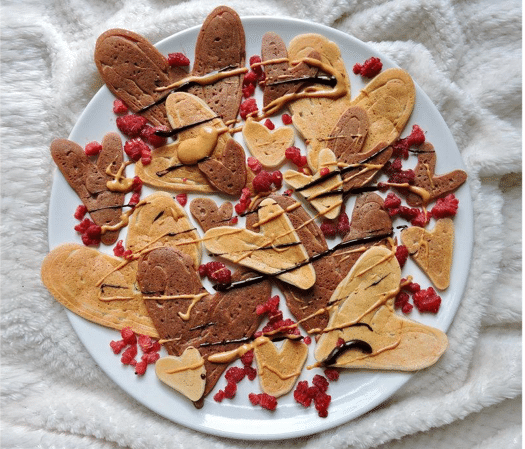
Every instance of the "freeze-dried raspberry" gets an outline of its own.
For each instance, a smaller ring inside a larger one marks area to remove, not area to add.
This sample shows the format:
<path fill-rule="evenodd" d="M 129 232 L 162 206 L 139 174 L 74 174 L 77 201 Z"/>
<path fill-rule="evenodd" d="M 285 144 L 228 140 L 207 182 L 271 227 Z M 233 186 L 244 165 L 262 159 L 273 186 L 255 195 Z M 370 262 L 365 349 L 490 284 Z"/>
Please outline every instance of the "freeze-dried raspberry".
<path fill-rule="evenodd" d="M 188 198 L 186 193 L 179 193 L 181 194 L 177 194 L 176 197 L 177 202 L 182 206 L 185 206 L 187 203 Z"/>
<path fill-rule="evenodd" d="M 147 125 L 142 128 L 140 132 L 140 136 L 148 143 L 154 147 L 157 148 L 165 145 L 168 138 L 157 135 L 155 131 L 166 131 L 169 129 L 165 126 L 159 126 L 155 127 Z"/>
<path fill-rule="evenodd" d="M 127 344 L 123 341 L 125 340 L 119 340 L 117 341 L 112 341 L 110 342 L 110 346 L 115 354 L 119 354 L 126 345 L 127 347 Z"/>
<path fill-rule="evenodd" d="M 419 292 L 421 289 L 420 285 L 418 283 L 412 282 L 408 282 L 410 283 L 406 283 L 403 287 L 403 289 L 413 294 Z"/>
<path fill-rule="evenodd" d="M 229 222 L 230 225 L 234 225 L 238 223 L 238 217 L 232 217 Z"/>
<path fill-rule="evenodd" d="M 152 159 L 151 150 L 150 148 L 146 146 L 147 147 L 142 148 L 141 151 L 141 163 L 144 165 L 148 165 L 150 164 Z"/>
<path fill-rule="evenodd" d="M 296 388 L 293 394 L 294 398 L 297 402 L 305 407 L 309 407 L 311 404 L 313 398 L 308 395 L 308 382 L 306 381 L 299 381 Z"/>
<path fill-rule="evenodd" d="M 247 84 L 246 86 L 242 88 L 242 94 L 243 98 L 248 98 L 252 96 L 255 92 L 255 84 Z"/>
<path fill-rule="evenodd" d="M 137 340 L 135 332 L 130 328 L 132 327 L 124 327 L 121 331 L 121 336 L 125 343 L 129 345 L 137 344 Z"/>
<path fill-rule="evenodd" d="M 401 309 L 404 314 L 407 314 L 411 312 L 413 308 L 413 305 L 408 302 L 406 304 L 405 303 Z"/>
<path fill-rule="evenodd" d="M 415 173 L 412 169 L 408 169 L 406 170 L 401 170 L 394 173 L 389 177 L 388 182 L 398 184 L 405 184 L 405 183 L 410 185 L 414 183 L 415 177 Z"/>
<path fill-rule="evenodd" d="M 303 342 L 307 345 L 310 345 L 312 341 L 310 336 L 307 336 L 303 338 Z"/>
<path fill-rule="evenodd" d="M 256 377 L 257 373 L 256 369 L 250 366 L 244 366 L 244 370 L 248 379 L 251 381 L 253 381 Z"/>
<path fill-rule="evenodd" d="M 283 186 L 282 185 L 283 177 L 281 172 L 277 170 L 277 171 L 272 172 L 271 175 L 272 182 L 278 190 L 279 189 Z"/>
<path fill-rule="evenodd" d="M 338 217 L 337 226 L 337 231 L 340 236 L 343 237 L 348 233 L 350 229 L 350 225 L 349 218 L 346 212 L 341 212 Z"/>
<path fill-rule="evenodd" d="M 150 150 L 146 143 L 140 138 L 136 138 L 127 141 L 124 145 L 124 150 L 128 157 L 134 161 L 138 161 L 143 155 L 150 151 Z"/>
<path fill-rule="evenodd" d="M 320 228 L 321 232 L 323 233 L 326 238 L 332 238 L 336 236 L 337 234 L 337 226 L 333 221 L 329 220 L 324 220 L 321 225 Z"/>
<path fill-rule="evenodd" d="M 115 99 L 113 103 L 113 112 L 116 114 L 125 114 L 128 112 L 128 108 L 126 104 L 120 99 Z"/>
<path fill-rule="evenodd" d="M 380 59 L 376 57 L 372 57 L 368 59 L 362 64 L 356 63 L 353 68 L 354 74 L 369 78 L 375 77 L 382 69 L 383 65 Z"/>
<path fill-rule="evenodd" d="M 270 297 L 264 304 L 256 306 L 256 311 L 257 315 L 261 315 L 265 313 L 267 313 L 270 315 L 276 315 L 279 310 L 279 306 L 280 298 L 278 295 L 274 295 L 276 296 Z"/>
<path fill-rule="evenodd" d="M 136 193 L 140 193 L 142 189 L 143 183 L 143 182 L 140 177 L 136 176 L 133 178 L 132 187 L 132 191 Z"/>
<path fill-rule="evenodd" d="M 389 176 L 401 170 L 402 170 L 402 162 L 400 158 L 396 158 L 392 161 L 387 161 L 384 165 L 382 171 Z"/>
<path fill-rule="evenodd" d="M 396 296 L 394 304 L 395 308 L 401 308 L 406 304 L 407 304 L 410 298 L 410 297 L 407 292 L 401 291 L 396 295 Z"/>
<path fill-rule="evenodd" d="M 401 200 L 396 194 L 392 193 L 388 193 L 384 201 L 384 208 L 387 209 L 398 208 L 401 204 Z"/>
<path fill-rule="evenodd" d="M 99 142 L 94 141 L 87 144 L 86 145 L 84 149 L 86 155 L 90 156 L 94 156 L 99 154 L 102 150 L 102 146 Z"/>
<path fill-rule="evenodd" d="M 410 221 L 417 217 L 420 213 L 420 209 L 416 208 L 411 208 L 404 206 L 402 206 L 398 208 L 398 214 L 403 218 Z"/>
<path fill-rule="evenodd" d="M 343 338 L 339 337 L 336 343 L 336 346 L 339 347 L 344 345 L 345 341 Z"/>
<path fill-rule="evenodd" d="M 87 207 L 84 205 L 79 205 L 76 209 L 74 214 L 74 218 L 75 218 L 78 220 L 82 220 L 83 218 L 87 212 Z"/>
<path fill-rule="evenodd" d="M 318 416 L 323 418 L 328 416 L 328 408 L 330 404 L 331 400 L 331 396 L 326 394 L 327 393 L 321 393 L 314 397 L 314 403 L 315 407 L 318 412 Z"/>
<path fill-rule="evenodd" d="M 225 399 L 226 398 L 230 399 L 234 397 L 237 391 L 237 387 L 236 383 L 230 382 L 228 382 L 224 390 L 225 395 Z"/>
<path fill-rule="evenodd" d="M 413 301 L 415 305 L 420 312 L 424 312 L 437 313 L 440 307 L 441 302 L 441 298 L 435 291 L 431 286 L 427 289 L 414 293 L 413 297 Z"/>
<path fill-rule="evenodd" d="M 214 396 L 214 400 L 217 402 L 223 402 L 221 401 L 225 398 L 225 394 L 223 390 L 219 390 Z"/>
<path fill-rule="evenodd" d="M 214 272 L 221 269 L 225 268 L 225 266 L 222 262 L 216 261 L 212 261 L 200 266 L 199 269 L 199 273 L 204 273 L 204 276 L 209 276 Z M 201 272 L 201 268 L 202 266 L 202 270 Z"/>
<path fill-rule="evenodd" d="M 313 377 L 312 381 L 313 385 L 314 385 L 320 389 L 320 391 L 325 392 L 328 390 L 329 385 L 327 380 L 324 376 L 317 374 Z"/>
<path fill-rule="evenodd" d="M 254 357 L 254 353 L 253 349 L 246 352 L 246 353 L 241 356 L 241 360 L 242 364 L 246 366 L 250 366 L 252 364 Z"/>
<path fill-rule="evenodd" d="M 284 125 L 288 125 L 292 124 L 293 121 L 291 116 L 288 114 L 283 114 L 281 118 Z"/>
<path fill-rule="evenodd" d="M 81 237 L 82 241 L 86 246 L 97 245 L 100 243 L 102 228 L 96 224 L 88 218 L 84 218 L 79 224 L 74 227 L 77 232 L 81 233 Z"/>
<path fill-rule="evenodd" d="M 188 66 L 190 65 L 190 61 L 188 57 L 186 57 L 183 53 L 177 52 L 175 53 L 169 53 L 168 56 L 168 64 L 173 67 L 183 67 Z"/>
<path fill-rule="evenodd" d="M 257 79 L 258 77 L 256 72 L 252 70 L 249 71 L 249 72 L 245 74 L 243 81 L 243 86 L 245 87 L 250 85 L 255 87 L 257 83 Z"/>
<path fill-rule="evenodd" d="M 255 174 L 259 173 L 262 169 L 263 168 L 262 165 L 259 160 L 252 156 L 251 156 L 247 158 L 247 164 L 251 171 L 252 170 Z"/>
<path fill-rule="evenodd" d="M 392 146 L 393 152 L 393 157 L 401 157 L 407 159 L 409 154 L 409 150 L 411 146 L 418 146 L 425 142 L 425 137 L 424 133 L 421 128 L 417 125 L 413 125 L 411 134 L 405 138 L 397 140 Z"/>
<path fill-rule="evenodd" d="M 249 396 L 248 395 L 250 401 L 254 406 L 259 404 L 260 400 L 259 395 L 258 395 L 254 393 L 250 393 Z"/>
<path fill-rule="evenodd" d="M 225 375 L 225 379 L 230 383 L 230 382 L 234 383 L 238 383 L 243 380 L 246 374 L 245 370 L 243 368 L 237 367 L 231 367 L 226 371 Z"/>
<path fill-rule="evenodd" d="M 142 129 L 147 123 L 147 119 L 139 115 L 133 114 L 122 116 L 123 117 L 117 117 L 116 122 L 117 128 L 125 135 L 129 137 L 134 138 L 139 136 Z"/>
<path fill-rule="evenodd" d="M 140 201 L 140 193 L 136 193 L 133 193 L 129 201 L 128 200 L 128 205 L 132 207 L 136 206 Z"/>
<path fill-rule="evenodd" d="M 441 198 L 437 200 L 435 205 L 431 211 L 431 215 L 436 219 L 455 216 L 458 209 L 459 201 L 454 194 L 448 194 L 445 198 Z"/>
<path fill-rule="evenodd" d="M 142 355 L 141 360 L 147 363 L 148 364 L 152 364 L 156 362 L 160 357 L 160 354 L 157 352 L 149 352 Z"/>
<path fill-rule="evenodd" d="M 269 130 L 273 130 L 275 129 L 275 125 L 274 124 L 270 119 L 266 119 L 264 123 L 264 127 L 265 125 Z"/>
<path fill-rule="evenodd" d="M 431 214 L 426 212 L 422 210 L 420 210 L 415 218 L 411 220 L 411 224 L 414 226 L 424 227 L 429 223 L 431 216 Z"/>
<path fill-rule="evenodd" d="M 300 152 L 300 149 L 294 146 L 290 146 L 292 147 L 288 147 L 285 151 L 285 157 L 293 163 L 299 167 L 302 162 L 301 156 Z"/>
<path fill-rule="evenodd" d="M 116 257 L 124 257 L 124 255 L 125 249 L 123 245 L 123 240 L 119 240 L 116 244 L 114 248 L 113 247 L 113 252 Z"/>
<path fill-rule="evenodd" d="M 261 171 L 256 175 L 252 181 L 253 187 L 256 193 L 265 192 L 270 192 L 272 183 L 272 178 L 271 174 L 265 171 Z"/>
<path fill-rule="evenodd" d="M 293 189 L 288 189 L 284 191 L 283 194 L 285 196 L 291 196 L 293 193 Z"/>
<path fill-rule="evenodd" d="M 137 354 L 137 346 L 136 344 L 132 344 L 126 349 L 122 355 L 121 360 L 122 363 L 126 365 L 135 365 L 136 363 L 135 357 Z"/>
<path fill-rule="evenodd" d="M 319 172 L 321 177 L 328 175 L 330 172 L 329 168 L 325 167 L 321 168 Z"/>
<path fill-rule="evenodd" d="M 258 55 L 252 55 L 249 60 L 250 67 L 251 66 L 256 64 L 260 64 L 262 61 L 261 57 Z M 258 66 L 256 67 L 261 67 L 259 66 Z"/>
<path fill-rule="evenodd" d="M 328 368 L 324 370 L 324 372 L 325 376 L 331 381 L 336 381 L 339 379 L 339 375 L 340 375 L 338 370 L 333 368 Z"/>
<path fill-rule="evenodd" d="M 206 277 L 207 275 L 207 268 L 206 264 L 201 264 L 198 268 L 198 272 L 201 278 L 202 277 Z"/>
<path fill-rule="evenodd" d="M 146 353 L 151 351 L 153 347 L 153 343 L 154 343 L 151 337 L 147 335 L 139 335 L 138 339 L 138 343 L 142 351 Z"/>
<path fill-rule="evenodd" d="M 231 271 L 227 268 L 226 267 L 219 270 L 213 271 L 209 276 L 210 279 L 220 284 L 230 284 L 231 282 Z"/>
<path fill-rule="evenodd" d="M 409 253 L 407 247 L 403 245 L 400 245 L 396 247 L 396 249 L 395 256 L 401 268 L 404 266 L 408 258 Z"/>
<path fill-rule="evenodd" d="M 146 371 L 148 363 L 142 360 L 135 364 L 135 374 L 138 375 L 144 375 Z"/>
<path fill-rule="evenodd" d="M 259 404 L 261 407 L 271 411 L 275 410 L 278 404 L 276 398 L 266 393 L 262 393 L 258 395 L 259 399 Z"/>
<path fill-rule="evenodd" d="M 253 98 L 249 98 L 247 99 L 241 103 L 240 108 L 240 114 L 242 119 L 245 120 L 248 116 L 249 115 L 253 115 L 258 111 L 258 107 L 255 99 Z"/>
<path fill-rule="evenodd" d="M 238 215 L 242 215 L 246 210 L 248 205 L 245 203 L 240 202 L 236 204 L 235 204 L 234 208 L 236 212 Z"/>

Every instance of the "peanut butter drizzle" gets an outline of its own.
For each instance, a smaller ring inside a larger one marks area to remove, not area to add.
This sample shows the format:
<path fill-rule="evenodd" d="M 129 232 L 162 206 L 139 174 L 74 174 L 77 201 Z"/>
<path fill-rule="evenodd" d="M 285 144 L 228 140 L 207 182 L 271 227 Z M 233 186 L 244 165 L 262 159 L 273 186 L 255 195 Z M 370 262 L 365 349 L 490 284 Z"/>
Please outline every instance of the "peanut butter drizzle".
<path fill-rule="evenodd" d="M 176 368 L 171 369 L 164 372 L 166 374 L 175 374 L 181 372 L 190 370 L 194 370 L 200 368 L 204 365 L 204 359 L 202 359 L 197 362 L 191 365 L 183 366 Z"/>
<path fill-rule="evenodd" d="M 191 75 L 180 80 L 167 86 L 159 87 L 155 89 L 158 92 L 162 92 L 168 90 L 177 88 L 188 83 L 194 83 L 198 84 L 202 86 L 209 85 L 226 78 L 238 75 L 249 72 L 246 67 L 240 67 L 238 68 L 224 71 L 206 75 L 199 76 L 195 75 Z"/>
<path fill-rule="evenodd" d="M 424 163 L 423 165 L 424 165 L 427 172 L 427 175 L 429 179 L 430 183 L 432 189 L 436 188 L 435 187 L 433 180 L 433 177 L 428 164 Z"/>
<path fill-rule="evenodd" d="M 395 254 L 392 250 L 391 253 L 388 255 L 386 255 L 375 263 L 369 267 L 356 274 L 357 277 L 361 276 L 372 269 L 376 266 L 394 257 L 396 255 Z"/>
<path fill-rule="evenodd" d="M 430 201 L 431 197 L 431 193 L 429 192 L 425 189 L 424 188 L 408 184 L 409 183 L 393 183 L 385 182 L 384 184 L 389 186 L 401 188 L 406 188 L 421 197 L 423 202 L 425 205 Z"/>
<path fill-rule="evenodd" d="M 105 297 L 101 296 L 101 292 L 99 290 L 98 296 L 97 294 L 99 300 L 104 302 L 121 301 L 127 301 L 135 299 L 135 297 L 133 296 L 119 296 Z"/>
<path fill-rule="evenodd" d="M 217 145 L 219 136 L 229 131 L 229 128 L 226 126 L 219 128 L 211 126 L 203 126 L 199 128 L 197 136 L 189 139 L 183 140 L 177 148 L 177 156 L 181 163 L 185 165 L 192 165 L 196 164 L 201 160 L 209 156 L 214 150 Z"/>
<path fill-rule="evenodd" d="M 105 225 L 101 226 L 101 233 L 103 234 L 109 231 L 114 231 L 119 230 L 128 225 L 129 223 L 129 219 L 131 215 L 134 211 L 134 209 L 130 209 L 124 213 L 120 216 L 120 222 L 119 222 L 114 225 Z"/>
<path fill-rule="evenodd" d="M 343 262 L 350 258 L 352 253 L 353 254 L 359 252 L 363 252 L 367 250 L 368 248 L 364 246 L 362 246 L 357 248 L 344 251 L 338 254 L 338 256 L 345 256 L 340 259 L 340 262 Z"/>
<path fill-rule="evenodd" d="M 114 192 L 126 193 L 132 191 L 133 182 L 133 178 L 126 178 L 124 174 L 125 168 L 133 162 L 131 161 L 126 161 L 121 164 L 116 174 L 111 172 L 111 166 L 106 167 L 106 175 L 113 177 L 113 180 L 107 182 L 106 185 L 107 189 Z"/>
<path fill-rule="evenodd" d="M 252 349 L 269 341 L 271 341 L 268 337 L 264 336 L 260 336 L 254 340 L 250 343 L 244 344 L 237 348 L 233 350 L 212 354 L 208 357 L 207 361 L 214 363 L 229 363 L 242 356 Z"/>

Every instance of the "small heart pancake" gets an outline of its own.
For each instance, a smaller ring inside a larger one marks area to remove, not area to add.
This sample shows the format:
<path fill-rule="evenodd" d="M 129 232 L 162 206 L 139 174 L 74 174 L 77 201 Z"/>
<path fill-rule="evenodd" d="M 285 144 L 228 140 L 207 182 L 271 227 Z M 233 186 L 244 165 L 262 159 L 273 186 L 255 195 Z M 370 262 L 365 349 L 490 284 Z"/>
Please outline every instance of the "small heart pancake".
<path fill-rule="evenodd" d="M 401 234 L 401 241 L 407 248 L 410 255 L 439 290 L 444 290 L 450 285 L 450 273 L 452 262 L 454 242 L 454 222 L 449 218 L 437 220 L 433 230 L 429 232 L 420 227 L 411 227 L 403 230 Z"/>
<path fill-rule="evenodd" d="M 264 392 L 275 397 L 281 396 L 289 392 L 295 384 L 301 372 L 308 355 L 308 346 L 301 341 L 294 341 L 287 338 L 279 350 L 270 340 L 260 345 L 255 346 L 254 352 L 258 369 L 259 382 L 263 391 Z"/>
<path fill-rule="evenodd" d="M 284 210 L 272 199 L 267 198 L 261 202 L 258 209 L 259 221 L 257 225 L 261 228 L 261 233 L 253 232 L 246 229 L 231 227 L 220 227 L 211 229 L 206 232 L 203 239 L 204 245 L 209 252 L 231 261 L 263 273 L 274 275 L 279 279 L 306 290 L 315 284 L 315 272 L 308 260 L 308 256 Z"/>
<path fill-rule="evenodd" d="M 321 366 L 408 371 L 420 370 L 434 364 L 444 352 L 448 344 L 446 334 L 437 329 L 411 321 L 396 314 L 393 306 L 396 296 L 400 289 L 401 271 L 394 252 L 386 248 L 374 246 L 366 251 L 358 260 L 345 278 L 335 290 L 330 301 L 331 307 L 329 325 L 323 330 L 315 351 L 315 357 Z"/>
<path fill-rule="evenodd" d="M 252 119 L 248 119 L 244 125 L 243 130 L 243 136 L 245 144 L 252 155 L 267 169 L 273 169 L 282 165 L 286 159 L 285 153 L 286 149 L 294 144 L 295 140 L 295 135 L 294 130 L 290 127 L 280 127 L 271 131 L 264 125 Z"/>
<path fill-rule="evenodd" d="M 223 203 L 220 208 L 217 205 L 211 198 L 195 198 L 190 204 L 190 212 L 191 214 L 199 224 L 204 232 L 212 228 L 220 226 L 229 226 L 232 218 L 233 211 L 233 207 L 232 203 L 228 202 Z"/>
<path fill-rule="evenodd" d="M 180 357 L 172 356 L 168 356 L 158 359 L 155 365 L 155 371 L 158 378 L 167 385 L 184 395 L 192 401 L 196 401 L 200 399 L 204 392 L 206 381 L 206 370 L 204 364 L 204 360 L 198 350 L 192 347 L 187 347 Z"/>

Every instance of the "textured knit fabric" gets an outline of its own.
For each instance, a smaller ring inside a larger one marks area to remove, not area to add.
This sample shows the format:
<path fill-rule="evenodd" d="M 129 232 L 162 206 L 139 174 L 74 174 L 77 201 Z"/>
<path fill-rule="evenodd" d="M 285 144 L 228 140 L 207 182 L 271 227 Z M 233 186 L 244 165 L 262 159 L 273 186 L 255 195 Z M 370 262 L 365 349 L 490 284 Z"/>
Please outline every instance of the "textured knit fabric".
<path fill-rule="evenodd" d="M 225 2 L 243 16 L 294 17 L 330 26 L 361 39 L 408 71 L 436 105 L 453 134 L 467 168 L 474 207 L 475 246 L 466 292 L 449 332 L 450 348 L 434 368 L 416 375 L 384 405 L 342 426 L 316 435 L 282 443 L 233 441 L 206 435 L 163 419 L 126 395 L 110 381 L 91 358 L 72 329 L 63 307 L 52 298 L 40 281 L 40 264 L 48 251 L 47 215 L 54 168 L 48 146 L 54 137 L 67 137 L 81 112 L 103 83 L 91 59 L 96 38 L 108 28 L 130 28 L 154 42 L 201 22 L 219 2 L 190 0 L 56 0 L 47 2 L 4 0 L 1 9 L 1 32 L 2 210 L 1 225 L 2 448 L 146 448 L 150 449 L 187 448 L 383 448 L 521 448 L 521 202 L 522 6 L 520 0 L 343 0 L 290 0 L 286 1 L 248 0 Z"/>

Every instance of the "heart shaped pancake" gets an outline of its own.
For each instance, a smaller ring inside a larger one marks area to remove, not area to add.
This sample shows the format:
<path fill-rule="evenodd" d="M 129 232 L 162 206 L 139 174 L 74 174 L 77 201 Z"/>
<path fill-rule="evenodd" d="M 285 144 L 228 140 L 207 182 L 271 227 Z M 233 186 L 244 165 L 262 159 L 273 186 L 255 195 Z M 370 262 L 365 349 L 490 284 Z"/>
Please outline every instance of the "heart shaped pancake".
<path fill-rule="evenodd" d="M 191 75 L 201 76 L 227 68 L 244 67 L 245 63 L 245 35 L 241 20 L 235 11 L 225 6 L 219 6 L 208 15 L 202 26 L 197 39 L 195 51 L 195 58 Z M 224 122 L 229 123 L 236 119 L 242 98 L 242 84 L 244 76 L 241 74 L 228 77 L 209 85 L 201 86 L 193 86 L 189 88 L 188 92 L 195 95 L 205 101 L 209 106 Z"/>
<path fill-rule="evenodd" d="M 126 247 L 135 254 L 161 246 L 168 246 L 176 248 L 190 256 L 196 269 L 200 264 L 202 252 L 199 234 L 188 218 L 184 209 L 172 196 L 165 192 L 155 192 L 144 199 L 130 217 L 126 242 Z"/>
<path fill-rule="evenodd" d="M 179 392 L 191 400 L 196 401 L 200 399 L 204 392 L 206 381 L 206 371 L 204 365 L 204 360 L 198 350 L 192 347 L 187 347 L 180 357 L 172 356 L 167 356 L 159 359 L 155 364 L 155 371 L 158 378 L 167 385 Z"/>
<path fill-rule="evenodd" d="M 187 72 L 182 67 L 170 67 L 165 56 L 158 51 L 150 42 L 143 37 L 133 32 L 121 29 L 111 29 L 102 34 L 97 41 L 94 56 L 96 65 L 102 78 L 111 92 L 125 103 L 133 112 L 143 114 L 152 124 L 168 126 L 164 102 L 160 101 L 166 94 L 155 89 L 178 81 L 187 76 Z"/>
<path fill-rule="evenodd" d="M 319 340 L 315 352 L 315 359 L 323 366 L 388 370 L 413 371 L 423 369 L 435 363 L 444 352 L 448 344 L 446 334 L 437 329 L 411 321 L 396 314 L 393 308 L 395 297 L 400 288 L 401 271 L 394 252 L 386 248 L 374 246 L 366 251 L 358 260 L 345 278 L 335 290 L 330 301 L 330 319 Z M 340 344 L 340 338 L 345 342 Z"/>
<path fill-rule="evenodd" d="M 190 204 L 190 212 L 191 214 L 199 224 L 203 231 L 205 232 L 209 229 L 221 226 L 227 226 L 231 224 L 233 209 L 232 203 L 228 202 L 223 203 L 220 208 L 217 205 L 211 198 L 195 198 Z"/>
<path fill-rule="evenodd" d="M 405 195 L 407 203 L 413 207 L 418 207 L 426 204 L 440 197 L 442 197 L 454 191 L 466 181 L 467 177 L 467 173 L 462 170 L 457 170 L 441 175 L 435 175 L 436 155 L 433 145 L 426 141 L 418 150 L 418 163 L 414 169 L 415 177 L 413 185 L 424 190 L 426 193 L 424 198 L 413 189 L 401 187 L 397 188 Z"/>
<path fill-rule="evenodd" d="M 296 319 L 301 322 L 302 327 L 308 332 L 313 329 L 321 329 L 325 327 L 328 321 L 328 312 L 323 312 L 335 288 L 343 278 L 339 273 L 339 269 L 335 260 L 330 255 L 325 237 L 317 224 L 297 201 L 287 196 L 273 194 L 269 196 L 285 211 L 308 255 L 316 275 L 316 281 L 314 285 L 306 290 L 298 288 L 286 282 L 280 282 L 279 286 L 285 297 L 288 309 Z M 254 213 L 246 216 L 246 228 L 254 231 L 260 229 L 254 226 L 258 220 Z M 258 208 L 259 201 L 254 206 Z"/>
<path fill-rule="evenodd" d="M 334 219 L 338 217 L 340 213 L 343 200 L 343 192 L 342 188 L 343 182 L 338 170 L 336 157 L 330 149 L 326 148 L 319 151 L 319 159 L 318 166 L 329 170 L 329 172 L 336 172 L 332 174 L 321 174 L 321 170 L 312 176 L 308 175 L 292 170 L 287 170 L 284 174 L 283 178 L 285 182 L 295 189 L 298 194 L 304 198 L 318 211 L 320 215 L 327 219 Z"/>
<path fill-rule="evenodd" d="M 209 252 L 241 265 L 263 273 L 274 275 L 279 279 L 303 289 L 307 289 L 314 285 L 316 279 L 315 272 L 308 262 L 308 256 L 284 210 L 272 199 L 267 198 L 260 203 L 258 210 L 260 233 L 236 227 L 220 227 L 211 229 L 206 232 L 203 239 L 204 245 Z"/>
<path fill-rule="evenodd" d="M 47 255 L 42 264 L 41 271 L 42 280 L 45 286 L 56 299 L 69 310 L 90 321 L 107 327 L 119 330 L 129 326 L 136 332 L 158 338 L 158 333 L 144 305 L 141 293 L 135 289 L 136 272 L 137 262 L 131 262 L 127 263 L 121 259 L 109 256 L 91 248 L 75 244 L 65 244 L 54 249 Z"/>
<path fill-rule="evenodd" d="M 123 162 L 123 153 L 121 140 L 117 133 L 109 133 L 104 136 L 102 143 L 102 150 L 97 159 L 97 163 L 95 165 L 86 154 L 81 146 L 71 141 L 64 139 L 56 139 L 51 144 L 51 154 L 56 164 L 68 183 L 78 195 L 87 209 L 94 223 L 100 226 L 106 225 L 111 226 L 120 222 L 125 193 L 112 191 L 108 189 L 107 183 L 115 179 L 105 171 L 116 173 Z M 115 244 L 120 231 L 108 231 L 101 234 L 101 242 L 107 245 Z"/>
<path fill-rule="evenodd" d="M 162 247 L 143 254 L 138 263 L 137 282 L 144 296 L 144 302 L 168 353 L 174 356 L 181 356 L 186 348 L 191 346 L 197 349 L 205 360 L 206 382 L 203 397 L 210 392 L 230 362 L 220 363 L 209 362 L 208 355 L 236 349 L 252 338 L 262 319 L 256 312 L 257 305 L 261 305 L 267 301 L 271 292 L 271 286 L 269 280 L 259 279 L 254 283 L 249 282 L 255 273 L 237 271 L 232 274 L 232 282 L 237 283 L 235 288 L 212 295 L 205 290 L 189 256 L 173 248 Z M 202 407 L 202 398 L 196 405 Z"/>
<path fill-rule="evenodd" d="M 302 78 L 314 77 L 319 69 L 312 67 L 303 62 L 293 66 L 287 61 L 288 53 L 284 42 L 279 35 L 273 32 L 268 32 L 263 35 L 261 49 L 261 58 L 264 65 L 265 80 L 263 86 L 263 107 L 267 107 L 271 103 L 287 94 L 299 92 L 306 85 L 304 81 L 296 81 L 284 82 L 284 81 Z M 313 51 L 307 56 L 319 59 L 317 52 Z"/>
<path fill-rule="evenodd" d="M 243 136 L 246 146 L 252 155 L 267 169 L 272 169 L 277 168 L 285 162 L 286 158 L 285 153 L 286 149 L 294 144 L 295 140 L 295 135 L 294 130 L 290 127 L 279 127 L 274 130 L 270 130 L 264 125 L 252 119 L 248 119 L 243 126 Z"/>
<path fill-rule="evenodd" d="M 308 355 L 308 346 L 301 341 L 294 341 L 287 338 L 279 350 L 272 341 L 268 340 L 265 343 L 255 346 L 254 353 L 257 365 L 260 385 L 263 392 L 275 397 L 279 397 L 289 392 L 295 384 L 301 372 Z"/>
<path fill-rule="evenodd" d="M 332 98 L 306 98 L 294 101 L 289 104 L 289 108 L 292 113 L 293 124 L 304 139 L 308 149 L 307 156 L 309 165 L 314 171 L 318 171 L 318 152 L 327 146 L 326 141 L 336 123 L 351 104 L 350 81 L 338 47 L 335 43 L 318 34 L 304 34 L 295 37 L 289 44 L 288 53 L 290 60 L 299 60 L 309 55 L 314 51 L 319 54 L 321 62 L 328 65 L 338 72 L 344 81 L 345 94 L 336 99 Z"/>
<path fill-rule="evenodd" d="M 436 287 L 440 290 L 446 289 L 450 283 L 450 273 L 452 262 L 454 242 L 454 223 L 450 218 L 438 219 L 433 230 L 429 232 L 422 228 L 417 226 L 404 229 L 401 233 L 401 241 L 407 248 L 410 255 L 425 273 Z"/>
<path fill-rule="evenodd" d="M 369 127 L 367 135 L 361 151 L 365 153 L 375 148 L 381 143 L 384 148 L 397 140 L 409 119 L 415 103 L 415 88 L 413 80 L 408 73 L 401 69 L 391 68 L 382 72 L 372 79 L 369 83 L 352 102 L 352 106 L 358 106 L 364 109 L 368 115 Z"/>

